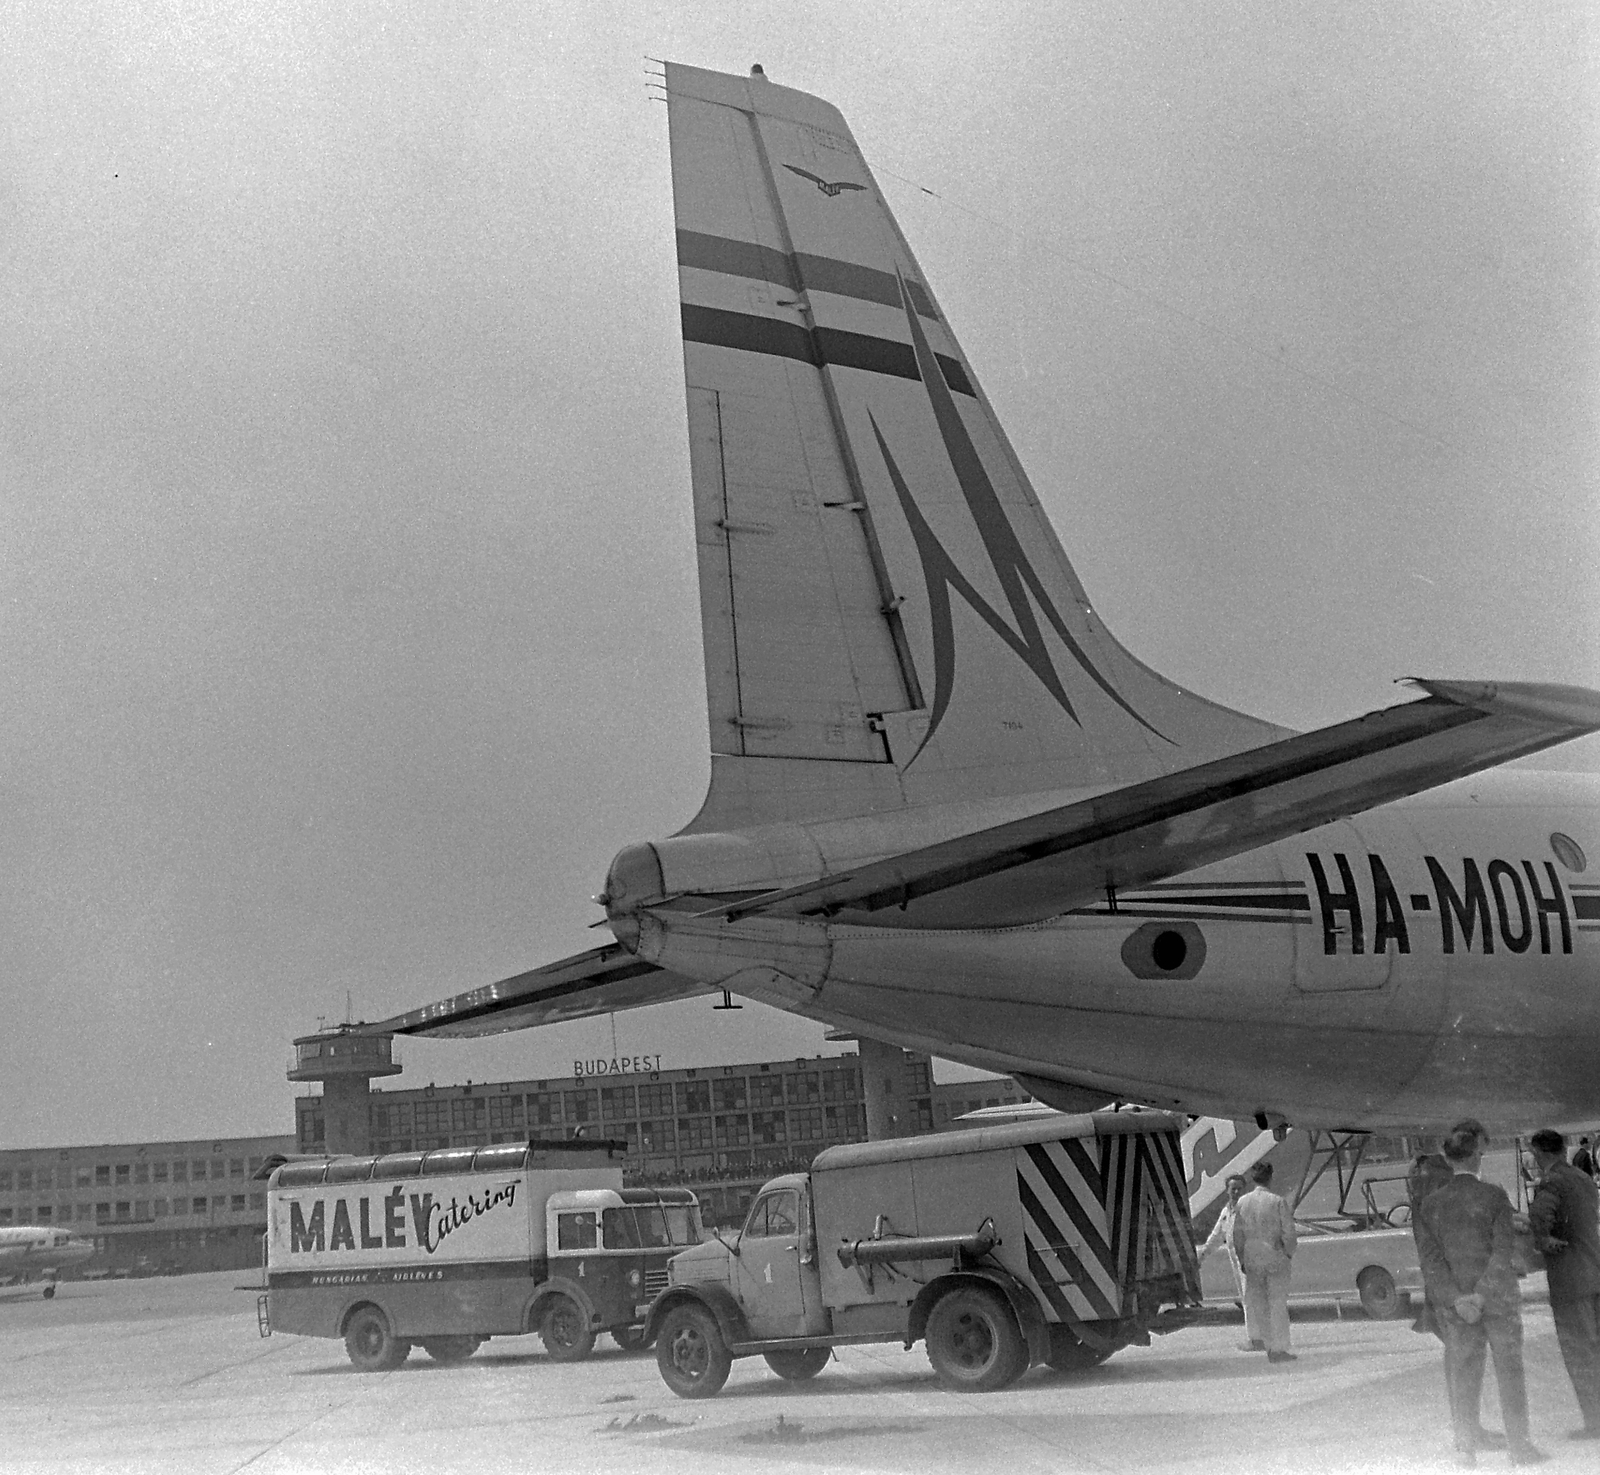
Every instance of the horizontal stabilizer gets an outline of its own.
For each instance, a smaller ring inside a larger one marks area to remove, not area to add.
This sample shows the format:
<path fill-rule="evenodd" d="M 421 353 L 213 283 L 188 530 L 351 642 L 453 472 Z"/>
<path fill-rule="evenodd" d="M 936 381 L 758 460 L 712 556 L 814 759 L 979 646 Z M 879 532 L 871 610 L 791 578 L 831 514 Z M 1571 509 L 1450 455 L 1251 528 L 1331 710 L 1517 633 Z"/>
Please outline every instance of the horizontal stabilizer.
<path fill-rule="evenodd" d="M 1427 697 L 1014 821 L 717 909 L 707 915 L 829 915 L 907 908 L 911 925 L 951 928 L 1010 926 L 1047 919 L 1136 887 L 1236 855 L 1600 729 L 1600 694 L 1582 688 L 1527 684 L 1414 681 Z M 937 906 L 919 909 L 916 901 L 938 893 Z"/>
<path fill-rule="evenodd" d="M 612 944 L 463 993 L 368 1026 L 370 1031 L 429 1037 L 474 1037 L 583 1018 L 717 991 L 705 984 L 655 967 Z"/>

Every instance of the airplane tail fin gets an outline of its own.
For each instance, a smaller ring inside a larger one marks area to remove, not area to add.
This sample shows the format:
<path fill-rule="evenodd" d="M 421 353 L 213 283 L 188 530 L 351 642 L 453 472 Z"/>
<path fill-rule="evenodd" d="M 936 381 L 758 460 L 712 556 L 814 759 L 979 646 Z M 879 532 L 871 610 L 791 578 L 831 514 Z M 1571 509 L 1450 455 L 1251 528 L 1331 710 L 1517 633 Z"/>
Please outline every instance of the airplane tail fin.
<path fill-rule="evenodd" d="M 670 64 L 666 67 L 695 513 L 713 762 L 711 792 L 689 831 L 739 828 L 1050 789 L 1137 782 L 1282 738 L 1284 730 L 1200 699 L 1139 663 L 1101 625 L 841 114 L 825 101 L 767 82 Z"/>

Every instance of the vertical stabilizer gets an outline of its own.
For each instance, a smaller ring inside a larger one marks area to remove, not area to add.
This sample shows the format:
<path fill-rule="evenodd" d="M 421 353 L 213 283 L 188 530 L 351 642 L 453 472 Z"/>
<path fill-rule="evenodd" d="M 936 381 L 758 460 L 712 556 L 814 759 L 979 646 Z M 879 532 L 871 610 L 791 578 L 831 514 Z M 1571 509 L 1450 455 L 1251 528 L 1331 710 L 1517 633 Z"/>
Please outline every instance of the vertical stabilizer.
<path fill-rule="evenodd" d="M 1139 664 L 1099 623 L 980 387 L 841 116 L 829 103 L 766 81 L 668 65 L 667 81 L 713 773 L 707 804 L 691 829 L 734 828 L 1048 789 L 1134 782 L 1273 740 L 1282 730 L 1199 699 Z"/>

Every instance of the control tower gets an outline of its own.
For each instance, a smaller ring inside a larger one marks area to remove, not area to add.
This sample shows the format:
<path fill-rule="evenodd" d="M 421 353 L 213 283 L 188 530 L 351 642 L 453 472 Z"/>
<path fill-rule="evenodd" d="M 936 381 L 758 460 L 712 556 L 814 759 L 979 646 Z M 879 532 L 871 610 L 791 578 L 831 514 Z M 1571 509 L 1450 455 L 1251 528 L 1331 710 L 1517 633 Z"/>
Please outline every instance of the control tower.
<path fill-rule="evenodd" d="M 322 1082 L 325 1149 L 332 1154 L 364 1154 L 370 1151 L 369 1110 L 370 1081 L 375 1077 L 396 1075 L 403 1067 L 392 1058 L 393 1034 L 369 1032 L 367 1025 L 347 1024 L 295 1039 L 295 1063 L 286 1074 L 289 1082 Z"/>

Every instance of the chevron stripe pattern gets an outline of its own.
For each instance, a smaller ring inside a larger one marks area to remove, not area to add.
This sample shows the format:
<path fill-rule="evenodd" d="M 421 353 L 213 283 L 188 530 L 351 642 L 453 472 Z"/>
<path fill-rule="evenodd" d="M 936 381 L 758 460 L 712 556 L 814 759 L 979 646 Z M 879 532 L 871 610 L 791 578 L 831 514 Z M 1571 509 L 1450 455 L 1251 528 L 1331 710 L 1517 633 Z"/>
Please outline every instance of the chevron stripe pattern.
<path fill-rule="evenodd" d="M 1190 1235 L 1178 1134 L 1112 1134 L 1099 1139 L 1069 1139 L 1030 1144 L 1017 1153 L 1018 1189 L 1024 1215 L 1028 1271 L 1047 1308 L 1047 1318 L 1073 1325 L 1134 1315 L 1139 1282 L 1176 1276 L 1198 1300 L 1198 1265 Z"/>

